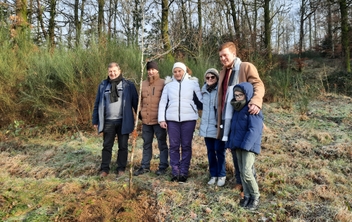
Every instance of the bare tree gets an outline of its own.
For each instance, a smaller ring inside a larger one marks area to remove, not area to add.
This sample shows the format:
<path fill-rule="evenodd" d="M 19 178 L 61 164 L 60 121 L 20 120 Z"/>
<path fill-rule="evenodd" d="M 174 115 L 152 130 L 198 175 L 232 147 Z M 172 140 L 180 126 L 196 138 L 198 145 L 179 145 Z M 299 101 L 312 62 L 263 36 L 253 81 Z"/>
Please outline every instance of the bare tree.
<path fill-rule="evenodd" d="M 304 30 L 304 25 L 306 20 L 310 18 L 310 16 L 314 13 L 317 8 L 317 5 L 315 1 L 313 0 L 301 0 L 300 11 L 300 23 L 299 46 L 298 51 L 299 57 L 301 57 L 303 49 L 303 42 L 305 33 Z"/>
<path fill-rule="evenodd" d="M 237 41 L 240 39 L 240 27 L 239 22 L 237 18 L 237 13 L 236 9 L 235 0 L 231 0 L 229 1 L 230 3 L 231 10 L 232 22 L 233 20 L 235 34 Z"/>
<path fill-rule="evenodd" d="M 104 19 L 104 10 L 105 0 L 98 0 L 98 36 L 99 40 L 101 40 L 103 31 Z"/>
<path fill-rule="evenodd" d="M 50 0 L 49 5 L 49 12 L 50 16 L 49 19 L 48 34 L 49 44 L 52 49 L 55 45 L 55 30 L 56 26 L 55 23 L 56 11 L 56 7 L 57 1 L 55 0 Z"/>
<path fill-rule="evenodd" d="M 169 14 L 169 10 L 170 6 L 174 1 L 175 0 L 162 0 L 161 9 L 161 35 L 163 43 L 164 49 L 164 51 L 170 51 L 171 47 L 170 38 L 168 33 L 169 31 L 169 25 L 168 27 L 169 22 L 168 18 Z M 166 56 L 171 57 L 172 57 L 171 53 L 170 53 Z"/>
<path fill-rule="evenodd" d="M 82 4 L 79 4 L 79 0 L 75 0 L 74 9 L 74 23 L 76 28 L 75 33 L 76 33 L 75 38 L 75 42 L 76 46 L 78 46 L 80 45 L 81 35 L 82 30 L 83 16 L 85 11 L 84 10 L 86 0 L 82 0 L 81 3 Z M 80 10 L 80 14 L 79 12 Z"/>
<path fill-rule="evenodd" d="M 349 48 L 350 39 L 348 33 L 348 26 L 349 28 L 348 19 L 348 11 L 347 4 L 346 0 L 339 0 L 338 2 L 340 7 L 341 19 L 341 41 L 344 59 L 345 67 L 347 72 L 351 72 L 350 57 L 350 46 Z"/>

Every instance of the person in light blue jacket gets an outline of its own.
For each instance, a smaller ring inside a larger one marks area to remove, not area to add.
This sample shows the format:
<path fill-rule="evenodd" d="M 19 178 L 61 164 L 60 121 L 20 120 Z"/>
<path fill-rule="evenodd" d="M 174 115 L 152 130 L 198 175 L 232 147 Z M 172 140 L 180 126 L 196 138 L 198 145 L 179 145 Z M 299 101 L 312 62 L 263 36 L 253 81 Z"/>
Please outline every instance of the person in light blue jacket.
<path fill-rule="evenodd" d="M 251 83 L 245 82 L 241 83 L 229 88 L 231 96 L 230 105 L 228 102 L 225 108 L 233 110 L 227 113 L 233 113 L 232 117 L 225 116 L 224 131 L 224 136 L 227 136 L 226 148 L 229 148 L 235 150 L 241 177 L 244 195 L 244 198 L 240 200 L 240 206 L 253 211 L 257 210 L 259 206 L 259 199 L 260 195 L 258 185 L 253 173 L 253 167 L 256 155 L 260 154 L 261 150 L 261 141 L 263 126 L 263 115 L 262 110 L 256 115 L 251 115 L 248 111 L 248 104 L 253 96 L 253 87 Z M 230 126 L 228 134 L 226 133 L 228 130 L 228 125 Z"/>
<path fill-rule="evenodd" d="M 201 90 L 203 99 L 203 107 L 202 114 L 199 131 L 199 136 L 205 137 L 204 138 L 207 149 L 208 160 L 210 176 L 209 185 L 213 185 L 217 182 L 217 186 L 224 186 L 226 178 L 226 163 L 225 159 L 226 155 L 225 142 L 217 138 L 217 89 L 218 89 L 217 85 L 219 77 L 218 71 L 214 68 L 211 68 L 206 71 L 204 76 L 205 82 Z"/>
<path fill-rule="evenodd" d="M 193 135 L 198 117 L 198 109 L 202 109 L 202 97 L 199 86 L 198 79 L 189 75 L 185 64 L 180 62 L 176 62 L 173 67 L 173 78 L 167 77 L 165 79 L 165 84 L 159 104 L 158 115 L 158 121 L 161 127 L 168 130 L 169 142 L 169 148 L 170 164 L 172 172 L 171 181 L 177 181 L 182 183 L 187 181 L 192 154 L 192 143 Z"/>
<path fill-rule="evenodd" d="M 119 177 L 123 175 L 127 164 L 128 152 L 128 143 L 129 135 L 134 129 L 134 114 L 137 110 L 138 102 L 138 94 L 135 85 L 130 81 L 123 78 L 120 67 L 117 63 L 114 62 L 109 64 L 108 71 L 108 78 L 102 81 L 98 87 L 92 117 L 92 123 L 99 133 L 103 132 L 103 139 L 102 160 L 100 170 L 100 177 L 107 177 L 110 171 L 110 165 L 112 154 L 112 149 L 117 135 L 118 141 L 117 167 L 116 172 Z"/>

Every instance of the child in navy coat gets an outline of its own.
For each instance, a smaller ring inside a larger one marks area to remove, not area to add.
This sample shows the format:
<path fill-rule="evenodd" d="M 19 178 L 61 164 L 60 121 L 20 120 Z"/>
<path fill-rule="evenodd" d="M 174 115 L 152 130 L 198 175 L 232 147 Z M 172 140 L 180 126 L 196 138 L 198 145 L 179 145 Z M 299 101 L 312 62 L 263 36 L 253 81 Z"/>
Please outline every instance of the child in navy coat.
<path fill-rule="evenodd" d="M 261 139 L 263 127 L 263 115 L 261 110 L 258 115 L 251 115 L 248 111 L 248 104 L 253 95 L 253 85 L 247 82 L 243 82 L 229 89 L 233 98 L 230 100 L 232 104 L 226 104 L 228 109 L 232 109 L 233 116 L 226 118 L 225 116 L 224 132 L 228 132 L 228 139 L 226 143 L 226 148 L 235 149 L 237 157 L 244 193 L 244 197 L 240 202 L 240 206 L 253 211 L 258 209 L 260 195 L 258 185 L 253 173 L 253 167 L 256 155 L 260 154 L 261 148 Z"/>

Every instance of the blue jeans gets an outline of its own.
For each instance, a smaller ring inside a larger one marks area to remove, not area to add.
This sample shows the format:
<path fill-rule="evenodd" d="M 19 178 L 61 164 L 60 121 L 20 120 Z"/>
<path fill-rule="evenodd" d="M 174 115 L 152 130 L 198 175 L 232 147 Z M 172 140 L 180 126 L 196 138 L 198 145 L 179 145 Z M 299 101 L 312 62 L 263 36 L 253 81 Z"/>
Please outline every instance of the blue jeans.
<path fill-rule="evenodd" d="M 208 157 L 209 169 L 211 177 L 222 177 L 226 176 L 226 161 L 225 159 L 226 155 L 225 142 L 217 139 L 204 137 L 206 138 L 204 138 L 207 148 L 207 153 Z"/>
<path fill-rule="evenodd" d="M 188 176 L 189 169 L 192 156 L 192 144 L 193 134 L 195 129 L 196 121 L 192 121 L 177 122 L 173 121 L 167 121 L 169 141 L 170 163 L 171 169 L 174 176 L 182 175 L 184 176 Z"/>
<path fill-rule="evenodd" d="M 112 150 L 116 136 L 117 134 L 118 142 L 117 164 L 117 168 L 116 171 L 125 171 L 126 165 L 127 165 L 128 151 L 128 144 L 129 134 L 121 134 L 122 121 L 121 120 L 118 120 L 114 121 L 106 121 L 104 124 L 103 135 L 104 143 L 103 141 L 102 157 L 102 161 L 100 169 L 102 171 L 109 173 L 110 169 L 110 165 L 112 154 Z"/>
<path fill-rule="evenodd" d="M 153 125 L 149 125 L 143 124 L 142 129 L 142 137 L 144 142 L 143 145 L 143 155 L 141 165 L 142 168 L 150 169 L 150 162 L 152 158 L 152 145 L 154 137 L 154 133 L 155 134 L 158 142 L 158 146 L 160 153 L 160 158 L 159 169 L 166 169 L 168 166 L 168 146 L 166 142 L 166 130 L 162 128 L 161 128 L 159 124 Z"/>

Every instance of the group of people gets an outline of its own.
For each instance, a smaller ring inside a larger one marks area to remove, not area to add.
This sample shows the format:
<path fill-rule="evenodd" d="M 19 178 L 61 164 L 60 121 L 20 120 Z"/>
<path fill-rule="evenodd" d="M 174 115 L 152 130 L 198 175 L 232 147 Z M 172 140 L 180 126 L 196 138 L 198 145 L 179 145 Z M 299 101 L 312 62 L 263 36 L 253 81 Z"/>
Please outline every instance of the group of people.
<path fill-rule="evenodd" d="M 175 62 L 172 69 L 173 77 L 160 78 L 157 64 L 154 60 L 147 63 L 148 78 L 142 84 L 141 98 L 139 118 L 142 122 L 143 154 L 140 168 L 134 172 L 135 176 L 150 172 L 150 164 L 152 156 L 152 145 L 155 134 L 160 152 L 160 161 L 158 169 L 155 173 L 159 175 L 165 174 L 170 163 L 171 169 L 171 181 L 187 182 L 192 155 L 192 140 L 198 118 L 198 110 L 202 110 L 199 134 L 204 138 L 207 149 L 210 176 L 209 185 L 224 186 L 226 181 L 226 149 L 231 150 L 235 172 L 236 184 L 235 188 L 242 191 L 240 206 L 252 210 L 258 210 L 260 195 L 254 169 L 255 156 L 260 153 L 261 139 L 263 124 L 262 104 L 265 88 L 256 68 L 253 64 L 241 61 L 236 54 L 236 45 L 232 42 L 227 42 L 219 47 L 219 55 L 223 68 L 220 73 L 214 68 L 208 69 L 204 75 L 204 85 L 200 88 L 198 79 L 190 75 L 188 67 L 182 62 Z M 116 135 L 118 140 L 117 169 L 117 176 L 123 175 L 127 164 L 128 144 L 128 138 L 134 127 L 134 117 L 133 110 L 137 112 L 138 100 L 138 93 L 133 83 L 123 78 L 120 67 L 117 63 L 110 63 L 108 69 L 108 78 L 99 85 L 94 106 L 92 123 L 99 133 L 103 131 L 103 138 L 102 161 L 100 169 L 100 177 L 106 177 L 109 173 L 113 146 Z M 169 148 L 166 141 L 167 134 L 169 139 Z"/>

